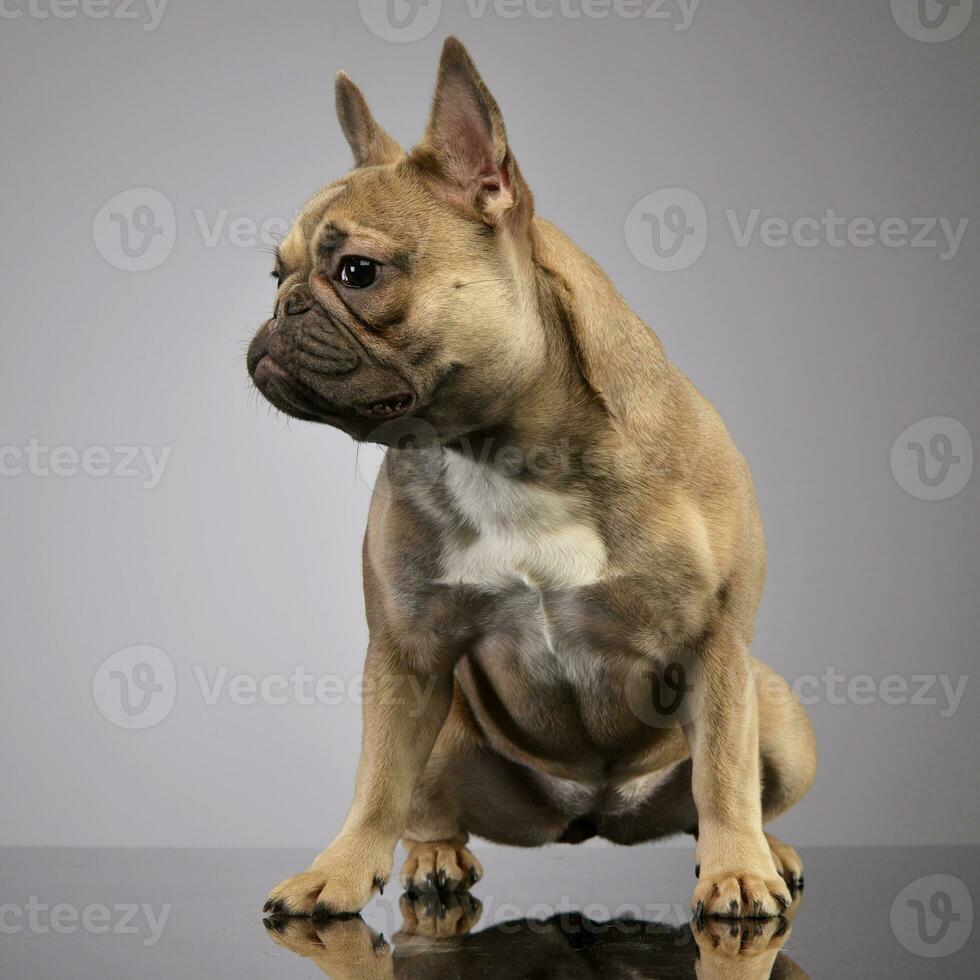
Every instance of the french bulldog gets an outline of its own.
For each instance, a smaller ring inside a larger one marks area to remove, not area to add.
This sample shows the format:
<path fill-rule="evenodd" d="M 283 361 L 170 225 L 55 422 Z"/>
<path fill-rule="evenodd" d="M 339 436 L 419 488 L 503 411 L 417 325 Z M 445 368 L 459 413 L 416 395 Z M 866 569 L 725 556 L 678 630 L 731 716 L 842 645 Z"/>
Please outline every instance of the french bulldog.
<path fill-rule="evenodd" d="M 598 837 L 626 846 L 684 832 L 696 836 L 697 881 L 692 902 L 696 917 L 773 917 L 787 907 L 804 871 L 797 851 L 764 831 L 765 824 L 804 797 L 816 772 L 815 742 L 808 717 L 785 681 L 749 653 L 765 572 L 764 538 L 749 470 L 713 407 L 665 357 L 660 340 L 632 311 L 597 264 L 535 211 L 533 197 L 510 147 L 500 110 L 460 41 L 449 37 L 443 49 L 428 127 L 420 143 L 408 153 L 374 120 L 362 93 L 344 72 L 336 80 L 336 108 L 356 165 L 312 196 L 277 249 L 275 312 L 251 341 L 246 364 L 258 390 L 283 413 L 390 446 L 373 495 L 362 554 L 369 641 L 364 676 L 363 738 L 352 807 L 336 837 L 307 870 L 278 884 L 265 906 L 271 913 L 328 916 L 356 912 L 389 881 L 397 841 L 408 850 L 400 881 L 412 892 L 466 890 L 483 875 L 469 836 L 526 847 Z"/>

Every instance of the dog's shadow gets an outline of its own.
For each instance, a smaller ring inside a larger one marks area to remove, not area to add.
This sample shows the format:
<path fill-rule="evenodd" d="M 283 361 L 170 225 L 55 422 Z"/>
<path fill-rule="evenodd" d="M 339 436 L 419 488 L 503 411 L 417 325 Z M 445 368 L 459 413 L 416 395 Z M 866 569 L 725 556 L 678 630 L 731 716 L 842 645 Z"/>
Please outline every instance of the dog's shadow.
<path fill-rule="evenodd" d="M 336 980 L 481 980 L 521 980 L 573 980 L 655 978 L 719 980 L 804 980 L 808 975 L 781 951 L 790 933 L 790 923 L 799 905 L 798 897 L 784 918 L 744 921 L 707 920 L 681 928 L 632 918 L 597 922 L 578 914 L 558 914 L 549 919 L 527 919 L 504 922 L 474 933 L 483 911 L 480 902 L 467 894 L 448 899 L 401 897 L 402 928 L 393 938 L 394 949 L 359 917 L 315 922 L 308 918 L 271 917 L 264 921 L 269 935 L 279 945 L 313 961 L 324 974 Z"/>

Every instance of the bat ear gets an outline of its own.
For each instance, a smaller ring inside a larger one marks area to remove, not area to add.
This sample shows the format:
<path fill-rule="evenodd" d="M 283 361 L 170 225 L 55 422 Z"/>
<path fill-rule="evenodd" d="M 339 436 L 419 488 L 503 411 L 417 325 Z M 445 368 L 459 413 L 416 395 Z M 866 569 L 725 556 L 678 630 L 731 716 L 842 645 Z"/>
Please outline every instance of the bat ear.
<path fill-rule="evenodd" d="M 339 71 L 336 77 L 335 90 L 337 114 L 342 129 L 352 150 L 356 167 L 389 164 L 396 162 L 405 155 L 403 149 L 385 130 L 378 125 L 360 89 L 345 72 Z"/>
<path fill-rule="evenodd" d="M 483 81 L 465 47 L 456 37 L 449 37 L 443 47 L 428 128 L 413 157 L 435 180 L 435 184 L 443 196 L 455 204 L 476 209 L 488 223 L 495 224 L 502 221 L 528 223 L 533 212 L 533 200 L 509 148 L 505 126 L 499 106 Z"/>

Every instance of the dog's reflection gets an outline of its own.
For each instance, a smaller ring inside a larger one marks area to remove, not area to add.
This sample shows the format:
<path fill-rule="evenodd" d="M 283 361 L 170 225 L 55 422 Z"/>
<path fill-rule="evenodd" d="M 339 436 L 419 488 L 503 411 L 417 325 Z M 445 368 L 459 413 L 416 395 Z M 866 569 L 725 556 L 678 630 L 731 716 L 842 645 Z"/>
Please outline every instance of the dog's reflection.
<path fill-rule="evenodd" d="M 631 918 L 598 923 L 577 914 L 559 914 L 547 920 L 533 919 L 507 922 L 473 933 L 483 911 L 479 900 L 465 894 L 446 899 L 401 897 L 402 929 L 393 937 L 394 949 L 358 917 L 315 922 L 308 918 L 269 918 L 264 921 L 271 938 L 280 945 L 311 960 L 332 980 L 450 980 L 454 978 L 581 980 L 588 978 L 697 978 L 701 980 L 804 980 L 808 975 L 781 951 L 790 934 L 790 923 L 799 905 L 798 897 L 784 917 L 762 920 L 704 920 L 682 929 Z"/>

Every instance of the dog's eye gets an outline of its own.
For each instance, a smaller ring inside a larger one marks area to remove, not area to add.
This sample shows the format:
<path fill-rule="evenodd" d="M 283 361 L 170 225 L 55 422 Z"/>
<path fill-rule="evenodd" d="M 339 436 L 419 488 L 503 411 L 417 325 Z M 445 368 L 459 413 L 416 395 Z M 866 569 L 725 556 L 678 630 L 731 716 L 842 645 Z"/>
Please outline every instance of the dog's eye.
<path fill-rule="evenodd" d="M 380 273 L 380 264 L 376 261 L 359 256 L 347 256 L 341 260 L 339 272 L 340 281 L 345 285 L 351 288 L 360 289 L 367 288 L 375 283 Z"/>

